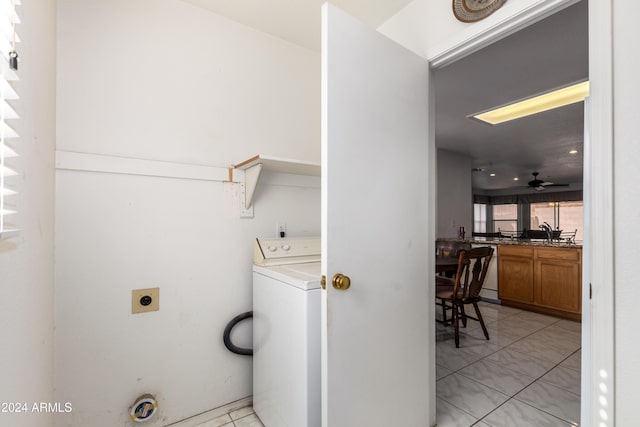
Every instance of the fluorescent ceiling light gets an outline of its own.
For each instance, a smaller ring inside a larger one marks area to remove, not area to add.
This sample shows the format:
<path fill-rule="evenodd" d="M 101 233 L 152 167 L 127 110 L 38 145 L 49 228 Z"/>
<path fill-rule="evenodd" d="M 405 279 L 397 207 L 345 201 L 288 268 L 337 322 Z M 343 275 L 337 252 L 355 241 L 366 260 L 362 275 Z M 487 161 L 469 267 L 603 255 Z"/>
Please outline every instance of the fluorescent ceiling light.
<path fill-rule="evenodd" d="M 576 84 L 507 105 L 485 112 L 475 114 L 469 117 L 477 119 L 493 125 L 520 118 L 556 108 L 583 101 L 589 94 L 589 80 L 581 83 Z"/>

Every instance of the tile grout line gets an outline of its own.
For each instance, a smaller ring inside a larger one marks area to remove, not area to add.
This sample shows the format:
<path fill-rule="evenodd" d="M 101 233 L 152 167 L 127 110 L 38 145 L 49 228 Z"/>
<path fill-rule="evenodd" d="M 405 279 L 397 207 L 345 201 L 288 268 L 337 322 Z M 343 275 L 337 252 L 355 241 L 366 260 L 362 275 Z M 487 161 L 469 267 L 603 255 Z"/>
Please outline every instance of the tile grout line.
<path fill-rule="evenodd" d="M 482 417 L 477 419 L 476 423 L 472 424 L 474 425 L 481 421 L 497 409 L 512 399 L 513 397 L 493 388 L 474 379 L 470 378 L 459 372 L 464 369 L 469 365 L 451 372 L 438 380 L 438 381 L 454 374 L 458 374 L 464 377 L 477 383 L 493 390 L 504 395 L 508 396 L 508 399 L 504 402 L 496 407 L 488 413 Z M 495 351 L 486 355 L 475 361 L 470 364 L 474 364 L 479 362 L 517 342 L 545 328 L 544 327 L 531 333 L 523 337 L 506 346 L 502 347 Z M 466 413 L 476 419 L 476 416 L 468 412 L 463 409 L 458 407 L 451 402 L 441 397 L 440 398 L 444 401 L 465 413 Z M 537 379 L 522 389 L 517 392 L 520 392 L 537 380 Z M 470 336 L 469 337 L 475 340 L 479 340 L 480 339 Z M 504 317 L 510 317 L 520 313 L 514 313 L 513 315 Z M 547 370 L 542 376 L 546 375 L 548 372 Z M 464 331 L 463 334 L 468 335 Z M 558 323 L 555 322 L 551 324 Z"/>
<path fill-rule="evenodd" d="M 529 337 L 547 327 L 542 327 L 544 328 L 539 329 L 528 334 L 507 345 L 507 346 L 497 346 L 501 347 L 497 350 L 488 354 L 473 362 L 474 363 L 476 363 L 493 355 L 522 340 Z M 452 373 L 456 373 L 465 368 L 466 368 L 466 366 L 464 367 L 459 369 L 452 372 Z M 476 340 L 480 340 L 479 339 L 472 336 L 468 336 L 471 338 Z M 521 354 L 527 354 L 525 353 L 519 352 L 516 350 L 512 350 L 510 351 L 515 351 Z M 491 341 L 489 340 L 484 340 L 487 341 Z M 465 335 L 467 335 L 466 332 Z"/>
<path fill-rule="evenodd" d="M 578 348 L 565 357 L 557 363 L 547 359 L 542 359 L 555 364 L 527 385 L 521 388 L 511 396 L 500 391 L 473 378 L 464 375 L 461 371 L 470 365 L 455 370 L 451 370 L 445 366 L 442 366 L 451 372 L 438 379 L 438 381 L 457 373 L 464 377 L 501 394 L 508 396 L 508 399 L 472 424 L 476 425 L 481 422 L 485 423 L 485 419 L 499 408 L 513 400 L 526 405 L 564 422 L 571 424 L 572 422 L 564 419 L 516 398 L 515 396 L 538 381 L 548 384 L 541 379 L 552 370 L 557 368 L 568 359 L 576 354 L 582 348 Z M 499 346 L 499 349 L 479 358 L 470 364 L 474 364 L 486 359 L 496 353 L 511 346 L 516 343 L 527 338 L 552 326 L 556 326 L 569 333 L 575 333 L 575 331 L 558 325 L 563 319 L 558 320 L 543 326 L 520 338 L 512 342 L 505 346 Z M 458 407 L 444 398 L 438 397 L 457 409 L 475 418 L 477 417 Z M 489 324 L 496 323 L 500 320 L 512 317 L 521 313 L 521 312 L 498 318 Z M 575 395 L 576 394 L 563 388 L 550 384 L 559 389 Z M 461 332 L 469 338 L 476 340 L 479 339 L 464 332 Z M 527 354 L 514 349 L 510 350 L 522 354 Z"/>
<path fill-rule="evenodd" d="M 444 401 L 448 404 L 452 406 L 462 412 L 477 420 L 476 423 L 480 421 L 476 416 L 461 408 L 460 408 L 454 404 L 445 399 L 441 397 L 435 396 L 438 398 Z"/>
<path fill-rule="evenodd" d="M 537 410 L 554 417 L 562 421 L 567 423 L 572 424 L 572 421 L 566 420 L 548 412 L 540 408 L 538 408 L 528 403 L 515 398 L 515 396 L 531 385 L 537 381 L 541 380 L 541 378 L 557 367 L 562 363 L 575 354 L 575 353 L 580 350 L 576 350 L 555 365 L 537 378 L 531 383 L 525 387 L 520 390 L 504 402 L 485 415 L 485 416 L 479 419 L 478 422 L 482 421 L 486 423 L 484 419 L 501 407 L 510 401 L 515 400 Z"/>
<path fill-rule="evenodd" d="M 530 337 L 535 334 L 549 327 L 554 325 L 560 321 L 555 322 L 533 332 L 515 341 L 504 347 L 505 349 L 510 346 L 525 339 Z M 542 358 L 534 355 L 529 355 L 528 353 L 521 351 L 517 349 L 509 349 L 512 351 L 522 354 L 528 355 L 535 358 L 539 360 L 543 359 L 550 362 L 555 363 L 553 360 L 547 359 Z M 558 364 L 563 362 L 577 351 L 581 349 L 581 345 L 578 350 L 574 350 L 570 355 L 561 360 Z"/>

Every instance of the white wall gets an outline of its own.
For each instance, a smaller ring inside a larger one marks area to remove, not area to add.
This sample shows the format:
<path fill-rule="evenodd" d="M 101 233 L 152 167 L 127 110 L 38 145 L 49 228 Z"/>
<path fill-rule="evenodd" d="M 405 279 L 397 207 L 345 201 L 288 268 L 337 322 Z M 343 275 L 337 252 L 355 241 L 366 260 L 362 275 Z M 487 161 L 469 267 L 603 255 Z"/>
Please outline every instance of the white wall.
<path fill-rule="evenodd" d="M 615 349 L 616 425 L 622 426 L 638 424 L 637 398 L 640 379 L 640 346 L 638 339 L 636 312 L 637 302 L 640 298 L 637 263 L 640 255 L 636 232 L 640 223 L 640 193 L 635 185 L 638 179 L 638 159 L 640 159 L 640 147 L 638 135 L 638 120 L 637 95 L 640 91 L 640 83 L 637 78 L 640 67 L 640 58 L 633 54 L 638 34 L 637 17 L 640 12 L 640 5 L 636 2 L 613 2 L 614 106 L 614 189 L 615 259 Z"/>
<path fill-rule="evenodd" d="M 0 366 L 4 367 L 0 384 L 0 402 L 23 402 L 28 404 L 28 413 L 0 413 L 0 425 L 16 427 L 42 427 L 51 425 L 52 414 L 31 413 L 33 403 L 53 401 L 53 341 L 54 195 L 55 97 L 55 62 L 56 0 L 44 0 L 36 2 L 25 2 L 18 8 L 22 23 L 18 27 L 21 43 L 17 46 L 20 57 L 19 73 L 20 81 L 14 83 L 21 99 L 12 103 L 21 119 L 11 122 L 20 136 L 17 145 L 20 157 L 17 163 L 21 174 L 13 180 L 20 194 L 15 202 L 20 213 L 12 220 L 23 230 L 18 238 L 0 242 L 0 328 L 2 332 L 2 344 L 0 348 Z"/>
<path fill-rule="evenodd" d="M 437 206 L 437 238 L 457 238 L 459 227 L 465 227 L 467 237 L 471 237 L 473 221 L 473 197 L 472 192 L 471 157 L 438 148 L 437 153 L 437 177 L 438 181 Z"/>
<path fill-rule="evenodd" d="M 320 180 L 266 174 L 255 191 L 255 219 L 239 219 L 234 204 L 236 188 L 230 183 L 59 169 L 56 176 L 56 400 L 73 402 L 74 412 L 58 417 L 55 425 L 105 427 L 130 424 L 128 410 L 135 397 L 149 391 L 159 399 L 159 416 L 150 426 L 167 425 L 251 394 L 251 359 L 228 352 L 222 344 L 222 331 L 232 316 L 251 309 L 252 243 L 256 236 L 274 234 L 276 221 L 286 221 L 289 235 L 320 234 Z M 60 0 L 58 34 L 58 149 L 192 164 L 229 165 L 259 153 L 317 162 L 319 158 L 319 55 L 237 24 L 178 0 Z M 160 287 L 160 312 L 131 315 L 131 289 Z M 250 328 L 243 326 L 237 335 L 237 345 L 250 345 Z"/>
<path fill-rule="evenodd" d="M 179 0 L 88 1 L 59 0 L 58 61 L 58 149 L 64 150 L 148 158 L 188 163 L 227 164 L 241 161 L 267 149 L 270 155 L 320 162 L 319 54 L 261 33 Z"/>

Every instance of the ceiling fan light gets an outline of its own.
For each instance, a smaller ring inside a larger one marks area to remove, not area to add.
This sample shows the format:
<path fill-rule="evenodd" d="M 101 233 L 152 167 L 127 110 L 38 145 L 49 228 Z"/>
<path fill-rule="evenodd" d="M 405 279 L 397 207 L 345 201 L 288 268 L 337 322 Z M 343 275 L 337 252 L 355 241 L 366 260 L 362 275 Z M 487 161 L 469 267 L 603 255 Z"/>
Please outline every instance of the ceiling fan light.
<path fill-rule="evenodd" d="M 493 125 L 520 118 L 583 101 L 589 94 L 589 80 L 584 82 L 579 83 L 509 104 L 487 111 L 474 114 L 468 117 L 482 121 Z"/>

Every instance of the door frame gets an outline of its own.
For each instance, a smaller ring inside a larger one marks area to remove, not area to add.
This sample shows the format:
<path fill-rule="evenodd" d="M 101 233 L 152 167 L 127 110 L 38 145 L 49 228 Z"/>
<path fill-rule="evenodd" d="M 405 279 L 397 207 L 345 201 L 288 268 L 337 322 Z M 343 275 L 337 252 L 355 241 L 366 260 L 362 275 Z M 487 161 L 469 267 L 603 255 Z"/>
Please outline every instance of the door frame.
<path fill-rule="evenodd" d="M 590 313 L 582 324 L 583 349 L 581 373 L 583 381 L 582 389 L 591 391 L 581 394 L 581 417 L 583 426 L 596 426 L 600 421 L 610 426 L 615 425 L 615 401 L 614 397 L 615 357 L 613 223 L 613 79 L 612 18 L 613 0 L 587 0 L 589 4 L 589 79 L 591 83 L 590 101 L 585 105 L 585 112 L 589 119 L 588 128 L 591 142 L 586 146 L 585 158 L 585 200 L 590 230 L 583 254 L 583 268 L 587 273 L 583 282 L 583 309 Z M 578 0 L 541 0 L 536 4 L 459 43 L 453 43 L 428 58 L 431 71 L 443 67 L 487 46 L 561 10 L 578 2 Z M 435 121 L 435 104 L 432 87 L 429 87 L 430 101 L 429 170 L 433 171 L 430 176 L 429 192 L 430 196 L 429 227 L 430 238 L 436 236 L 435 205 L 436 186 L 435 133 L 432 125 Z M 435 410 L 435 379 L 431 385 L 430 405 Z M 431 328 L 436 328 L 433 318 Z"/>

